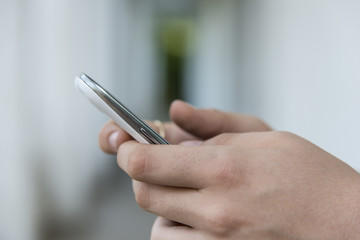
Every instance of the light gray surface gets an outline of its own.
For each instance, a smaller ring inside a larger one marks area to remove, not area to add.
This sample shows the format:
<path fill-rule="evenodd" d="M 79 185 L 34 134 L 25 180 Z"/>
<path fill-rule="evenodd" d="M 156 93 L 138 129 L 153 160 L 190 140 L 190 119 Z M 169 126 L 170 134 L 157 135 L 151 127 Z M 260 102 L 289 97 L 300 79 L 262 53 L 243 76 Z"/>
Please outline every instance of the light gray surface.
<path fill-rule="evenodd" d="M 122 178 L 123 182 L 119 184 L 115 184 L 111 190 L 110 188 L 106 197 L 99 203 L 96 217 L 95 232 L 92 236 L 92 239 L 135 239 L 150 239 L 151 227 L 155 216 L 145 212 L 136 205 L 131 187 L 131 183 L 128 178 Z"/>
<path fill-rule="evenodd" d="M 144 212 L 135 202 L 129 178 L 119 173 L 122 177 L 117 179 L 121 180 L 110 189 L 108 191 L 107 197 L 100 202 L 97 215 L 96 227 L 96 231 L 92 238 L 93 240 L 102 239 L 104 240 L 109 239 L 133 239 L 135 240 L 150 239 L 151 226 L 155 218 L 156 217 L 151 214 Z M 120 172 L 122 170 L 116 169 Z"/>
<path fill-rule="evenodd" d="M 99 174 L 97 178 L 93 183 L 88 199 L 91 199 L 90 203 L 84 204 L 83 212 L 59 218 L 53 215 L 50 219 L 43 221 L 43 227 L 44 231 L 40 238 L 46 240 L 107 240 L 120 239 L 133 240 L 143 240 L 150 239 L 151 229 L 155 216 L 144 211 L 137 205 L 133 195 L 132 186 L 130 179 L 115 163 L 115 159 L 98 159 L 107 165 L 103 172 Z"/>

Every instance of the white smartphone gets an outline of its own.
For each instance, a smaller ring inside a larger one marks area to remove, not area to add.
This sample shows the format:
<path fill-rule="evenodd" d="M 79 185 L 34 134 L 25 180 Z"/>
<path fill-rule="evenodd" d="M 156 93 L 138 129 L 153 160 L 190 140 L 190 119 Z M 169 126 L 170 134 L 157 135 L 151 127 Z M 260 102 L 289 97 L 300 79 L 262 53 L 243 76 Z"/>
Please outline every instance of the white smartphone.
<path fill-rule="evenodd" d="M 123 104 L 114 97 L 107 91 L 97 83 L 85 74 L 83 73 L 75 79 L 75 85 L 80 92 L 85 95 L 94 106 L 107 115 L 112 119 L 124 130 L 128 133 L 136 140 L 141 143 L 156 144 L 170 144 L 155 131 L 133 113 Z"/>

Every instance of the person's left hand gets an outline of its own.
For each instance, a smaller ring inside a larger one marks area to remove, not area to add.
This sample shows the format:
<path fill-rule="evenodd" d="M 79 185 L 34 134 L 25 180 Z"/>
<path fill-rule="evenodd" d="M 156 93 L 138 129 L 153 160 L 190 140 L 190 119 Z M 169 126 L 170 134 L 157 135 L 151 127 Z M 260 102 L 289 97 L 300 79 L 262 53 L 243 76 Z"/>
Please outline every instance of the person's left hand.
<path fill-rule="evenodd" d="M 131 141 L 123 143 L 118 149 L 118 165 L 134 179 L 133 186 L 136 200 L 142 208 L 159 216 L 153 227 L 151 240 L 218 239 L 331 239 L 352 240 L 359 236 L 360 175 L 347 165 L 311 143 L 295 135 L 284 132 L 262 132 L 258 133 L 224 134 L 208 140 L 198 146 L 172 145 L 151 145 L 141 144 Z"/>

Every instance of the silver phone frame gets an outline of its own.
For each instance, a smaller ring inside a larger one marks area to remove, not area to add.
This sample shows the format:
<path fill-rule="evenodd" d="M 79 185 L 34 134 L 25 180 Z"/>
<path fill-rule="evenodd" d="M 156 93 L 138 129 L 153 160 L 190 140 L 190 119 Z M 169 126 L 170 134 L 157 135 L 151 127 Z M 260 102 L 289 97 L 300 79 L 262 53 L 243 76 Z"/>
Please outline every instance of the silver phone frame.
<path fill-rule="evenodd" d="M 93 90 L 96 95 L 98 96 L 113 110 L 131 127 L 139 134 L 150 144 L 166 144 L 164 145 L 171 144 L 162 137 L 155 131 L 143 121 L 138 117 L 123 104 L 112 95 L 100 85 L 95 81 L 85 74 L 81 73 L 79 77 L 89 88 Z"/>

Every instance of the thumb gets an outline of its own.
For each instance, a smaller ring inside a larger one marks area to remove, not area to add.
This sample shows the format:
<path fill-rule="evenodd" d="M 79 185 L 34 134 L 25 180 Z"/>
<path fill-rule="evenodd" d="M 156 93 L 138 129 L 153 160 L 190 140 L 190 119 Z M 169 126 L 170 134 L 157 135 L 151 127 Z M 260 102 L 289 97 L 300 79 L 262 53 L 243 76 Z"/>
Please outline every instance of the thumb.
<path fill-rule="evenodd" d="M 203 139 L 208 139 L 223 133 L 239 133 L 243 132 L 266 131 L 272 130 L 271 128 L 261 120 L 255 117 L 248 115 L 225 112 L 213 109 L 198 109 L 180 100 L 175 100 L 170 107 L 170 117 L 175 124 L 189 133 Z"/>

